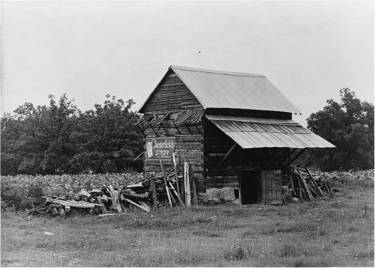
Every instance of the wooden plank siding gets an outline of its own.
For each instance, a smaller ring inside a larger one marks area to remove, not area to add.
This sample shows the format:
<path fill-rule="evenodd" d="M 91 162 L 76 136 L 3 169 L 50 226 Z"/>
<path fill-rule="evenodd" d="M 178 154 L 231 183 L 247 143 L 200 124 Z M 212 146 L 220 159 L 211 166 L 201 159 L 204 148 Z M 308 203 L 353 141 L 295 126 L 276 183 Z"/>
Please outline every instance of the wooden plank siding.
<path fill-rule="evenodd" d="M 156 89 L 147 101 L 142 111 L 146 114 L 160 113 L 172 111 L 179 111 L 184 109 L 201 108 L 203 109 L 202 105 L 199 102 L 191 92 L 181 80 L 177 76 L 174 72 L 170 70 L 167 74 L 165 78 L 160 82 Z"/>
<path fill-rule="evenodd" d="M 204 163 L 203 152 L 203 127 L 201 123 L 195 127 L 190 127 L 190 131 L 185 127 L 178 127 L 181 134 L 179 134 L 175 128 L 161 128 L 156 130 L 159 136 L 172 136 L 176 137 L 175 148 L 178 175 L 183 172 L 183 166 L 185 161 L 189 163 L 191 168 L 190 173 L 197 183 L 197 190 L 201 192 L 204 191 L 203 170 Z M 152 172 L 157 174 L 161 172 L 159 160 L 149 159 L 145 159 L 144 164 L 144 171 L 147 173 Z M 167 172 L 173 170 L 173 163 L 171 159 L 169 160 L 162 160 L 164 167 Z M 157 137 L 151 128 L 147 128 L 145 131 L 146 137 Z"/>

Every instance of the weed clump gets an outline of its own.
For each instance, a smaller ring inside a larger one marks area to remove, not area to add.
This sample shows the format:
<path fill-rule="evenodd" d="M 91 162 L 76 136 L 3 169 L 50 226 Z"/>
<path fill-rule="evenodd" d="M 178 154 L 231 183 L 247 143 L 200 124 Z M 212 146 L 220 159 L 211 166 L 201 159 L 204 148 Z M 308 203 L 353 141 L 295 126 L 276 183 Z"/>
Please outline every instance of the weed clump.
<path fill-rule="evenodd" d="M 245 260 L 249 258 L 249 253 L 248 249 L 247 249 L 238 243 L 235 243 L 230 250 L 224 253 L 224 258 L 227 260 Z"/>
<path fill-rule="evenodd" d="M 280 252 L 280 256 L 283 257 L 293 257 L 297 256 L 297 250 L 295 246 L 293 245 L 288 244 L 284 244 L 281 248 Z"/>

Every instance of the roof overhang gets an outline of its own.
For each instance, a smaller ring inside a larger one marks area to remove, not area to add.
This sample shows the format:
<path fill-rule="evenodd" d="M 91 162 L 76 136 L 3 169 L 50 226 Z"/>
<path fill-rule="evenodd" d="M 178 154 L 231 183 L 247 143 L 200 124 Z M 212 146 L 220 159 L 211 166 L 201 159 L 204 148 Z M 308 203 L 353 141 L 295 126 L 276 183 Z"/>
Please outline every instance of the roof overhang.
<path fill-rule="evenodd" d="M 334 148 L 334 145 L 300 125 L 296 122 L 292 120 L 280 119 L 269 119 L 231 116 L 217 115 L 206 115 L 206 118 L 218 127 L 222 131 L 234 141 L 243 149 L 266 148 L 294 148 L 298 149 L 309 148 Z"/>

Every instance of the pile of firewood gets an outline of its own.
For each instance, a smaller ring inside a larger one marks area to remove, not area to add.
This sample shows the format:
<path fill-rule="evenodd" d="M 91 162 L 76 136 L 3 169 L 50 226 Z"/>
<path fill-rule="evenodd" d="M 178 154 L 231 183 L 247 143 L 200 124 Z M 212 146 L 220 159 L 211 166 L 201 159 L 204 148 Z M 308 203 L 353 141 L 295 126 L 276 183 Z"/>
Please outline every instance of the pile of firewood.
<path fill-rule="evenodd" d="M 307 168 L 292 167 L 291 170 L 288 183 L 289 195 L 293 200 L 312 200 L 321 198 L 326 197 L 333 197 L 333 190 L 329 181 L 325 180 L 320 177 L 317 178 L 313 177 Z"/>
<path fill-rule="evenodd" d="M 50 215 L 65 217 L 76 212 L 83 214 L 96 214 L 101 216 L 110 215 L 126 212 L 129 207 L 136 207 L 150 213 L 150 206 L 158 206 L 162 205 L 171 206 L 184 206 L 181 196 L 182 187 L 177 181 L 181 181 L 182 177 L 177 177 L 177 173 L 169 173 L 167 172 L 162 175 L 151 178 L 149 180 L 141 179 L 134 180 L 133 183 L 127 185 L 114 187 L 110 185 L 101 189 L 93 189 L 89 191 L 83 189 L 73 197 L 65 195 L 63 196 L 44 196 L 45 201 L 39 206 L 29 211 L 29 215 L 52 214 Z"/>
<path fill-rule="evenodd" d="M 148 191 L 140 194 L 138 189 L 147 189 L 141 181 L 139 183 L 126 186 L 119 190 L 119 187 L 115 188 L 111 185 L 104 187 L 101 189 L 94 189 L 89 192 L 83 189 L 71 199 L 66 196 L 49 196 L 51 197 L 44 196 L 45 202 L 40 206 L 30 211 L 28 215 L 46 214 L 50 214 L 54 216 L 58 215 L 64 217 L 76 212 L 83 214 L 105 214 L 113 211 L 119 213 L 124 212 L 130 205 L 138 207 L 148 212 L 151 211 L 149 207 L 143 200 L 147 201 L 148 195 Z"/>

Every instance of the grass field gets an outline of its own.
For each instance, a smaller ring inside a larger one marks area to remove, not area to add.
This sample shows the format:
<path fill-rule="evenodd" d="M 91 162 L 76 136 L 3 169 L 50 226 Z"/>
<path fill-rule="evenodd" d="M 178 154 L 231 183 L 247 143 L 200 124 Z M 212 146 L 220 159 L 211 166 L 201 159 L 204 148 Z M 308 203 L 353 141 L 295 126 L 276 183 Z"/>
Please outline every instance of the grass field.
<path fill-rule="evenodd" d="M 1 266 L 374 266 L 374 247 L 373 182 L 372 185 L 341 185 L 335 199 L 307 202 L 285 206 L 263 206 L 253 205 L 249 206 L 225 205 L 184 209 L 161 209 L 148 214 L 135 210 L 126 215 L 100 218 L 96 216 L 73 216 L 66 219 L 35 217 L 30 221 L 25 221 L 25 215 L 6 212 L 1 215 Z M 54 235 L 45 235 L 44 232 L 50 232 Z"/>

